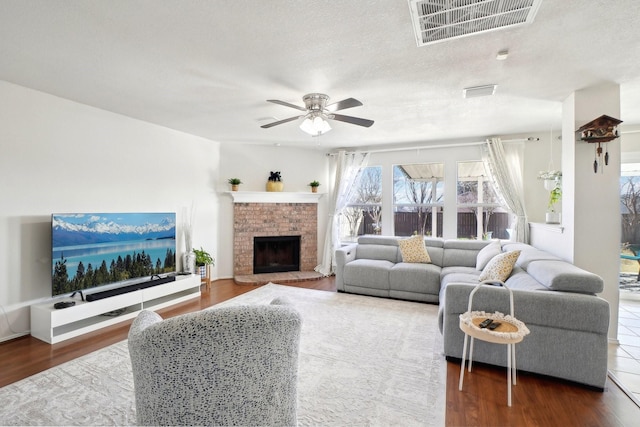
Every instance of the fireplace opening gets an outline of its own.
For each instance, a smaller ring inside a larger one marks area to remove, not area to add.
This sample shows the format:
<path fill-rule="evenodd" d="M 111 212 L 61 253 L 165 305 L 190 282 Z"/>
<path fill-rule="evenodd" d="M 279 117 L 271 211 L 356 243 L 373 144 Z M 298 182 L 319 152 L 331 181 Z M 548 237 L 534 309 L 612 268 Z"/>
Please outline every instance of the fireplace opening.
<path fill-rule="evenodd" d="M 269 236 L 267 237 L 254 237 L 254 243 L 253 274 L 280 272 L 300 271 L 300 236 Z"/>

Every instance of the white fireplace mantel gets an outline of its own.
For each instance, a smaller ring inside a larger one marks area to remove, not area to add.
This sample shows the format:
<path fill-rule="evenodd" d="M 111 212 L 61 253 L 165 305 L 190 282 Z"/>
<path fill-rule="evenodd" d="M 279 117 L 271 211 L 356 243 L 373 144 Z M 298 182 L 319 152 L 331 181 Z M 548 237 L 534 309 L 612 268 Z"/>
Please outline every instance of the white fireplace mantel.
<path fill-rule="evenodd" d="M 317 203 L 324 193 L 300 192 L 286 192 L 234 191 L 228 191 L 225 193 L 231 195 L 234 203 Z"/>

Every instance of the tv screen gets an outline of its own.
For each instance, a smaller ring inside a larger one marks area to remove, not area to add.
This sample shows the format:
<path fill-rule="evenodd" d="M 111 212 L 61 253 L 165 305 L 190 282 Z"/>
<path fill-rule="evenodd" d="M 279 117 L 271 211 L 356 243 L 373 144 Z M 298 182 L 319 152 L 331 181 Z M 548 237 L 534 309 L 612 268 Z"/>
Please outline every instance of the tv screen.
<path fill-rule="evenodd" d="M 134 279 L 174 273 L 176 269 L 176 213 L 71 213 L 71 214 L 52 214 L 52 295 L 54 296 L 121 282 L 130 282 Z"/>

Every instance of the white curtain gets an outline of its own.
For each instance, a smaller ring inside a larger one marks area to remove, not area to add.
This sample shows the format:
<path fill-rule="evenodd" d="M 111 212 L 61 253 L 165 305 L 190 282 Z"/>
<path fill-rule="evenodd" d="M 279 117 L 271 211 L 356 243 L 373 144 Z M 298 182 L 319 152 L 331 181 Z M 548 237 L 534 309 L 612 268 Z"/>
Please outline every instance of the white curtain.
<path fill-rule="evenodd" d="M 324 248 L 322 264 L 316 266 L 315 271 L 327 276 L 334 272 L 334 254 L 340 243 L 339 218 L 348 203 L 355 188 L 356 188 L 360 170 L 367 166 L 369 158 L 369 153 L 348 153 L 341 151 L 335 156 L 336 162 L 335 181 L 329 202 L 329 213 Z"/>
<path fill-rule="evenodd" d="M 519 242 L 528 243 L 529 239 L 529 234 L 528 221 L 525 209 L 522 175 L 522 154 L 524 145 L 519 143 L 510 143 L 507 148 L 499 138 L 492 138 L 488 140 L 484 150 L 483 161 L 490 177 L 496 186 L 498 196 L 501 197 L 504 203 L 515 215 L 515 219 L 513 240 Z"/>

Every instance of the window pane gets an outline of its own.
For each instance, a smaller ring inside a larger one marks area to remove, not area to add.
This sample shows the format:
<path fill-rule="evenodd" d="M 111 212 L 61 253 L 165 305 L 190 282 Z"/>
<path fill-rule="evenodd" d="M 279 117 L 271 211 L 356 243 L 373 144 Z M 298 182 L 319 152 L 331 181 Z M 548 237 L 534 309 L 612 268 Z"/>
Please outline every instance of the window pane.
<path fill-rule="evenodd" d="M 340 232 L 342 241 L 355 241 L 358 236 L 365 234 L 381 234 L 382 190 L 382 171 L 380 166 L 371 166 L 363 169 L 356 181 L 357 184 L 351 193 L 351 198 L 340 219 Z"/>
<path fill-rule="evenodd" d="M 490 239 L 510 239 L 510 229 L 513 219 L 512 214 L 501 207 L 489 207 L 485 206 L 481 207 L 471 207 L 473 206 L 463 207 L 459 206 L 457 220 L 457 237 L 461 239 L 475 239 L 479 237 L 484 237 Z M 481 222 L 482 228 L 478 230 L 478 220 L 482 214 Z"/>
<path fill-rule="evenodd" d="M 417 234 L 429 236 L 442 237 L 443 208 L 435 206 L 433 207 L 396 207 L 394 214 L 394 227 L 396 236 L 408 236 Z M 434 222 L 434 214 L 435 216 L 435 225 Z M 435 228 L 435 234 L 433 231 Z"/>
<path fill-rule="evenodd" d="M 457 202 L 458 206 L 458 226 L 457 232 L 458 238 L 498 238 L 505 239 L 509 238 L 508 228 L 511 221 L 511 216 L 501 205 L 494 188 L 485 171 L 482 161 L 458 162 Z"/>
<path fill-rule="evenodd" d="M 434 236 L 442 236 L 442 204 L 444 193 L 444 163 L 427 163 L 425 164 L 414 164 L 396 165 L 393 170 L 394 184 L 394 228 L 396 236 L 406 236 L 416 234 Z"/>
<path fill-rule="evenodd" d="M 640 165 L 636 164 L 621 164 L 622 174 L 620 181 L 620 195 L 622 223 L 621 244 L 621 254 L 627 256 L 637 256 L 640 252 L 640 175 L 638 171 L 640 169 Z M 620 284 L 621 298 L 634 294 L 638 291 L 639 264 L 636 260 L 622 258 L 620 261 Z"/>

